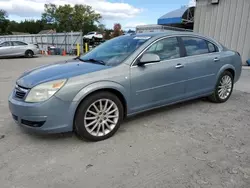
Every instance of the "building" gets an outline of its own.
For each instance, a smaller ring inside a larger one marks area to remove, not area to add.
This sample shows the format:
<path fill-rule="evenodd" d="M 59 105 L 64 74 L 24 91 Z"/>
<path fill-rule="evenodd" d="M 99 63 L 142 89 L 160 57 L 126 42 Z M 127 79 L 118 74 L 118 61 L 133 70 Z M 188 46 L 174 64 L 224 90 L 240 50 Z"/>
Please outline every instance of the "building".
<path fill-rule="evenodd" d="M 188 29 L 192 30 L 193 29 L 194 19 L 194 13 L 195 7 L 192 7 L 184 6 L 179 9 L 172 11 L 168 13 L 167 13 L 161 17 L 157 20 L 158 25 L 161 25 L 174 27 Z"/>
<path fill-rule="evenodd" d="M 193 27 L 194 19 L 194 7 L 193 7 L 184 6 L 179 9 L 169 12 L 162 16 L 157 20 L 157 24 L 155 24 L 141 25 L 136 27 L 136 32 L 140 33 L 149 32 L 160 32 L 168 30 L 185 31 L 192 31 Z"/>
<path fill-rule="evenodd" d="M 195 16 L 194 23 L 194 31 L 214 38 L 227 47 L 233 50 L 238 51 L 241 55 L 243 60 L 243 64 L 246 64 L 246 62 L 250 57 L 250 0 L 196 0 Z"/>
<path fill-rule="evenodd" d="M 42 30 L 37 34 L 52 34 L 56 33 L 56 30 L 50 29 L 48 30 Z"/>
<path fill-rule="evenodd" d="M 20 32 L 11 32 L 12 35 L 30 35 L 30 33 Z"/>
<path fill-rule="evenodd" d="M 163 26 L 155 24 L 149 24 L 147 25 L 142 25 L 136 26 L 136 32 L 139 33 L 154 32 L 159 32 L 164 31 L 164 30 Z"/>

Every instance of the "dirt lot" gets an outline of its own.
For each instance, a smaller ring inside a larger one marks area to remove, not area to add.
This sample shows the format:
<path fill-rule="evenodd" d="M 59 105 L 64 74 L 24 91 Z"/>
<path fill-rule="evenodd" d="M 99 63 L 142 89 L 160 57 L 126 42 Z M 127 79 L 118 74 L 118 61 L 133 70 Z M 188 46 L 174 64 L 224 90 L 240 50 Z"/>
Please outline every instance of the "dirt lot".
<path fill-rule="evenodd" d="M 226 104 L 213 104 L 203 100 L 197 100 L 167 107 L 145 113 L 129 119 L 123 124 L 115 136 L 107 140 L 95 143 L 80 141 L 72 133 L 58 135 L 42 136 L 35 135 L 25 132 L 13 122 L 8 109 L 7 97 L 15 83 L 15 79 L 26 70 L 43 64 L 65 59 L 65 57 L 45 57 L 30 59 L 0 59 L 0 178 L 1 188 L 43 188 L 47 187 L 60 188 L 66 188 L 70 187 L 77 188 L 107 187 L 128 188 L 136 187 L 163 188 L 192 188 L 205 187 L 220 188 L 224 187 L 231 188 L 249 188 L 250 184 L 250 76 L 250 70 L 243 70 L 241 81 L 236 86 L 231 98 Z"/>

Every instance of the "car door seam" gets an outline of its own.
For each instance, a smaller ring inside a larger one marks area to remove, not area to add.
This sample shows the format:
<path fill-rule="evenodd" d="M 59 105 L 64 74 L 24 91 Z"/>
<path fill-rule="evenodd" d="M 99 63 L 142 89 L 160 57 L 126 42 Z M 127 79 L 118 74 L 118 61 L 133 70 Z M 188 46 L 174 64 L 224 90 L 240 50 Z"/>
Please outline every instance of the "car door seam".
<path fill-rule="evenodd" d="M 189 79 L 180 81 L 167 84 L 162 85 L 149 88 L 136 91 L 136 94 L 143 92 L 148 91 L 155 89 L 156 89 L 168 86 L 181 83 L 189 81 L 198 79 L 207 77 L 215 75 L 216 74 L 210 74 L 202 76 Z"/>

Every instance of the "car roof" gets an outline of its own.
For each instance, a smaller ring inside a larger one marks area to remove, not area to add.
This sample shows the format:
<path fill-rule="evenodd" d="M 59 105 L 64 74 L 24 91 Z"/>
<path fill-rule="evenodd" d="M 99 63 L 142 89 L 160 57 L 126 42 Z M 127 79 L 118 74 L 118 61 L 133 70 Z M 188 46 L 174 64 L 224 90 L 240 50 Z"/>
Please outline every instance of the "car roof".
<path fill-rule="evenodd" d="M 161 37 L 175 35 L 186 35 L 195 36 L 199 36 L 206 37 L 202 35 L 194 32 L 182 31 L 174 31 L 170 30 L 168 31 L 160 32 L 156 32 L 140 33 L 136 33 L 135 36 L 144 36 L 157 37 Z"/>
<path fill-rule="evenodd" d="M 211 38 L 200 34 L 198 33 L 193 32 L 189 31 L 180 31 L 166 30 L 168 31 L 160 32 L 156 32 L 140 33 L 132 34 L 132 36 L 145 37 L 157 38 L 155 39 L 167 36 L 178 35 L 188 36 L 199 37 L 212 41 L 218 45 L 221 46 L 218 42 Z"/>

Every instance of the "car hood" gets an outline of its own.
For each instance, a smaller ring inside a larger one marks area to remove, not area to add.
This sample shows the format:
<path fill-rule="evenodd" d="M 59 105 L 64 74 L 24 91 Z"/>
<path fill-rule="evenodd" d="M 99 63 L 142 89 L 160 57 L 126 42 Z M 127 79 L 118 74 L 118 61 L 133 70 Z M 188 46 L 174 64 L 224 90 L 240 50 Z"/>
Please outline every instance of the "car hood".
<path fill-rule="evenodd" d="M 106 69 L 111 68 L 111 66 L 108 66 L 97 64 L 85 62 L 82 62 L 78 60 L 71 60 L 67 61 L 59 62 L 53 64 L 42 66 L 29 71 L 24 73 L 18 78 L 17 83 L 19 85 L 26 88 L 31 88 L 41 83 L 60 79 L 65 79 L 76 76 L 89 73 Z"/>

